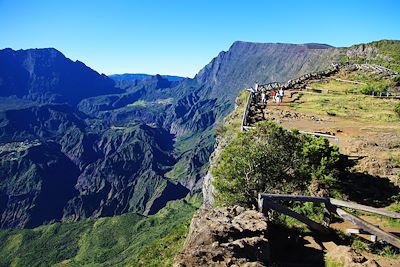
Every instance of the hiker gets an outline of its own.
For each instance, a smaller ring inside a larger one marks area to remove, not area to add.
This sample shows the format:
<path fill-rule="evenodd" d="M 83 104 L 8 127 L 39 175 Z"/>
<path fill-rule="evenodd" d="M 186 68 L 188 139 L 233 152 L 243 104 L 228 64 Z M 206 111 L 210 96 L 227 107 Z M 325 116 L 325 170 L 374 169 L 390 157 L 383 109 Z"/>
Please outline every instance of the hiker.
<path fill-rule="evenodd" d="M 257 104 L 257 98 L 258 92 L 254 89 L 256 88 L 252 88 L 253 87 L 246 89 L 246 90 L 250 92 L 255 99 L 255 103 Z"/>
<path fill-rule="evenodd" d="M 255 103 L 256 107 L 258 104 L 258 98 L 259 92 L 258 88 L 259 89 L 258 83 L 256 80 L 254 87 L 254 91 Z"/>
<path fill-rule="evenodd" d="M 275 97 L 275 101 L 277 105 L 280 105 L 280 100 L 281 100 L 278 92 L 277 92 Z"/>
<path fill-rule="evenodd" d="M 292 80 L 288 80 L 287 85 L 286 83 L 287 86 L 286 87 L 287 89 L 291 87 L 292 87 Z"/>
<path fill-rule="evenodd" d="M 274 102 L 276 102 L 276 90 L 275 89 L 273 90 L 272 91 L 271 95 Z"/>
<path fill-rule="evenodd" d="M 283 100 L 284 95 L 284 91 L 283 88 L 280 88 L 278 94 L 279 99 L 279 103 L 281 103 Z"/>
<path fill-rule="evenodd" d="M 265 90 L 262 90 L 261 93 L 261 100 L 263 105 L 265 105 L 267 100 L 267 96 Z"/>

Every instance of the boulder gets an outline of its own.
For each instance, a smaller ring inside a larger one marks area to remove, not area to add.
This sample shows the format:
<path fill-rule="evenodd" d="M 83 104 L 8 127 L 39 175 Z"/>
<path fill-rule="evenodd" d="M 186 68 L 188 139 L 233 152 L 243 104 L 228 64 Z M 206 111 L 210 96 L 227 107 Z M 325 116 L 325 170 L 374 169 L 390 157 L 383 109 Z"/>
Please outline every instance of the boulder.
<path fill-rule="evenodd" d="M 238 205 L 233 207 L 215 208 L 207 210 L 203 209 L 198 211 L 193 218 L 190 227 L 189 233 L 182 252 L 175 259 L 174 266 L 178 267 L 195 266 L 264 266 L 268 263 L 270 258 L 268 241 L 265 236 L 267 232 L 267 221 L 263 214 L 253 210 L 248 210 Z"/>

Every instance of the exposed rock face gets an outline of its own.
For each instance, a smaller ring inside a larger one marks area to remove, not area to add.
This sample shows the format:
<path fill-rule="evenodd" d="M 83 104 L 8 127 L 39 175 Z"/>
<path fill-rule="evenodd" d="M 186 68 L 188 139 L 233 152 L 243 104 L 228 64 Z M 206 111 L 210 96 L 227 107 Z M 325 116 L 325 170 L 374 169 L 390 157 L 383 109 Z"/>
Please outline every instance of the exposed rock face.
<path fill-rule="evenodd" d="M 180 267 L 191 266 L 265 266 L 264 264 L 268 262 L 270 257 L 268 240 L 266 238 L 267 224 L 266 219 L 263 214 L 253 210 L 248 210 L 238 206 L 225 208 L 216 208 L 208 210 L 199 210 L 193 217 L 188 236 L 183 250 L 175 259 L 174 266 Z"/>
<path fill-rule="evenodd" d="M 392 57 L 386 55 L 382 55 L 377 47 L 374 47 L 367 44 L 363 44 L 361 45 L 355 46 L 351 48 L 346 51 L 346 56 L 350 58 L 351 59 L 358 59 L 360 58 L 368 60 L 375 60 L 382 59 L 386 61 L 390 62 L 394 60 Z"/>
<path fill-rule="evenodd" d="M 229 99 L 231 106 L 230 111 L 233 106 L 234 100 L 240 90 L 247 87 L 253 86 L 255 81 L 257 81 L 262 84 L 274 81 L 284 81 L 295 78 L 307 73 L 325 69 L 333 62 L 337 61 L 339 57 L 340 49 L 332 48 L 328 46 L 287 44 L 261 43 L 251 43 L 238 41 L 233 44 L 227 52 L 223 51 L 216 57 L 197 74 L 195 78 L 197 80 L 206 87 L 211 88 L 210 92 L 207 92 L 208 95 L 220 99 Z"/>
<path fill-rule="evenodd" d="M 346 55 L 350 58 L 371 58 L 376 57 L 377 53 L 378 55 L 378 50 L 376 47 L 372 47 L 367 45 L 360 45 L 349 49 L 346 53 Z"/>
<path fill-rule="evenodd" d="M 183 185 L 170 182 L 164 175 L 175 163 L 172 153 L 173 137 L 164 130 L 133 122 L 125 127 L 115 127 L 98 120 L 85 120 L 88 118 L 67 105 L 43 105 L 0 112 L 0 228 L 13 228 L 34 227 L 51 221 L 64 219 L 73 220 L 90 217 L 111 216 L 131 211 L 143 214 L 154 214 L 170 200 L 182 198 L 189 192 Z"/>

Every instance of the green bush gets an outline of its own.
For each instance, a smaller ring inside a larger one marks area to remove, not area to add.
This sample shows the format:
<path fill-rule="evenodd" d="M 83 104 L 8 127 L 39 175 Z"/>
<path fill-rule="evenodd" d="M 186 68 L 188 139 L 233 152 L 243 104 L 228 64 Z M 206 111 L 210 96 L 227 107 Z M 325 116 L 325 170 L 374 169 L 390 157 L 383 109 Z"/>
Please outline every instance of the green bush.
<path fill-rule="evenodd" d="M 393 81 L 395 86 L 399 86 L 400 84 L 400 75 L 395 75 L 397 76 L 393 77 Z"/>
<path fill-rule="evenodd" d="M 398 103 L 395 107 L 394 111 L 400 116 L 400 103 Z"/>
<path fill-rule="evenodd" d="M 326 195 L 335 183 L 334 170 L 340 155 L 336 146 L 330 146 L 326 138 L 316 138 L 306 135 L 301 135 L 296 131 L 287 131 L 273 122 L 262 122 L 250 131 L 241 133 L 232 139 L 221 153 L 216 165 L 212 170 L 214 177 L 213 184 L 217 192 L 215 197 L 218 205 L 230 205 L 237 204 L 248 207 L 256 206 L 258 193 L 264 192 L 273 193 L 298 193 L 318 195 Z"/>
<path fill-rule="evenodd" d="M 364 86 L 360 88 L 360 92 L 363 94 L 369 95 L 373 94 L 371 93 L 374 92 L 374 88 L 370 85 L 364 85 Z"/>
<path fill-rule="evenodd" d="M 373 92 L 381 93 L 385 93 L 388 91 L 389 87 L 389 85 L 385 82 L 372 82 L 360 88 L 361 93 L 364 94 L 370 95 Z"/>

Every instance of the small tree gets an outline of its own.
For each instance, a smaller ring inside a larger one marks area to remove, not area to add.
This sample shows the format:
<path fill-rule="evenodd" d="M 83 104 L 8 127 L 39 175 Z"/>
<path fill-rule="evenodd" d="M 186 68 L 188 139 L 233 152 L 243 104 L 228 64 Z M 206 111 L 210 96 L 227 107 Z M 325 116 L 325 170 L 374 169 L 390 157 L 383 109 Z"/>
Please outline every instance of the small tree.
<path fill-rule="evenodd" d="M 230 142 L 221 153 L 216 165 L 213 169 L 214 180 L 213 184 L 217 192 L 215 197 L 218 204 L 230 205 L 235 204 L 249 207 L 256 206 L 258 193 L 262 192 L 277 193 L 300 193 L 308 191 L 308 188 L 313 180 L 332 178 L 332 169 L 339 157 L 337 148 L 331 147 L 325 139 L 317 139 L 300 134 L 296 131 L 290 132 L 271 122 L 262 122 L 250 131 L 241 133 Z M 325 187 L 329 187 L 330 183 L 322 183 Z"/>

